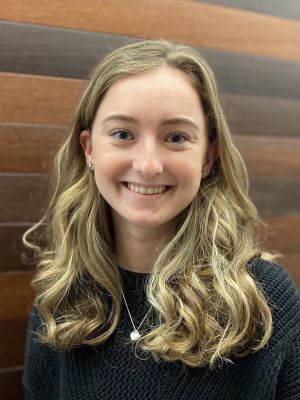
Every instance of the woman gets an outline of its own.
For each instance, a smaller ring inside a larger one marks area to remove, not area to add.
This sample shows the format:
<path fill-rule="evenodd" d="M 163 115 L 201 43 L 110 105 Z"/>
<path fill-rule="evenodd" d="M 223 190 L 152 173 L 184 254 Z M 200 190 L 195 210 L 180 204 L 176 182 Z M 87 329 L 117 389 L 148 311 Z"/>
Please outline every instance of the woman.
<path fill-rule="evenodd" d="M 32 283 L 37 293 L 28 329 L 23 385 L 28 399 L 250 399 L 296 399 L 300 394 L 300 357 L 299 353 L 300 309 L 299 293 L 284 268 L 263 259 L 258 237 L 262 224 L 248 195 L 248 180 L 243 161 L 233 143 L 221 108 L 213 74 L 205 60 L 191 47 L 160 40 L 149 40 L 120 48 L 109 54 L 96 68 L 79 103 L 71 132 L 55 159 L 48 207 L 42 220 L 24 234 L 24 244 L 35 251 L 36 275 Z"/>

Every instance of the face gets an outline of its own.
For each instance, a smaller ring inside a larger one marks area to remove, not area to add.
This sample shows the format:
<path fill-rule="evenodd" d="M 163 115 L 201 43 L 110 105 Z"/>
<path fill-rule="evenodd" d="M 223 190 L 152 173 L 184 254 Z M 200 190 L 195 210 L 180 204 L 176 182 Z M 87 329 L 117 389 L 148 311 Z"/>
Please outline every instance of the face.
<path fill-rule="evenodd" d="M 205 117 L 199 98 L 188 77 L 181 70 L 163 66 L 154 70 L 120 80 L 113 84 L 106 93 L 97 111 L 91 132 L 83 131 L 80 136 L 80 142 L 85 152 L 86 159 L 94 165 L 95 182 L 101 195 L 111 207 L 114 224 L 128 227 L 155 228 L 170 226 L 174 221 L 175 217 L 189 205 L 196 196 L 200 186 L 202 171 L 209 171 L 216 156 L 216 147 L 209 144 L 206 130 Z M 161 194 L 143 194 L 133 191 L 138 190 L 133 184 L 149 187 L 167 187 Z"/>

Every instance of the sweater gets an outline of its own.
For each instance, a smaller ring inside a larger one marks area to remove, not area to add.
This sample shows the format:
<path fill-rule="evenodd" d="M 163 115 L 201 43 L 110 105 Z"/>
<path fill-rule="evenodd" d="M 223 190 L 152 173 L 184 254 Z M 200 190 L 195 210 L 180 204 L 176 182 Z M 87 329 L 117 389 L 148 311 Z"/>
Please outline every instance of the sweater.
<path fill-rule="evenodd" d="M 113 334 L 105 343 L 95 346 L 83 345 L 68 351 L 58 351 L 47 345 L 41 345 L 33 335 L 42 321 L 34 305 L 29 319 L 25 355 L 25 364 L 22 379 L 26 400 L 98 400 L 102 399 L 143 400 L 186 400 L 300 400 L 300 293 L 284 267 L 256 257 L 247 267 L 250 274 L 260 285 L 271 309 L 273 318 L 273 333 L 267 345 L 259 351 L 248 355 L 243 358 L 230 358 L 234 363 L 225 362 L 222 368 L 212 371 L 207 366 L 200 368 L 185 366 L 180 362 L 155 361 L 151 354 L 143 352 L 136 348 L 135 342 L 130 341 L 129 336 L 133 329 L 127 310 L 124 304 L 119 325 Z M 124 293 L 133 321 L 137 327 L 150 309 L 146 299 L 144 284 L 148 274 L 128 271 L 119 267 L 124 284 Z"/>

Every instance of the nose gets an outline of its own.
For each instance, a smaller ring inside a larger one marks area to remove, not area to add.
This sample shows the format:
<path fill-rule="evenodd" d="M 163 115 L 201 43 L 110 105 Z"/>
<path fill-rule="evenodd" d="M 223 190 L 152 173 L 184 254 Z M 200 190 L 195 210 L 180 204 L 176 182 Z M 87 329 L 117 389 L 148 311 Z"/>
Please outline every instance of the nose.
<path fill-rule="evenodd" d="M 133 159 L 132 168 L 146 178 L 150 178 L 154 176 L 162 173 L 164 169 L 163 161 L 160 153 L 154 143 L 148 143 L 144 144 L 138 148 L 137 147 Z"/>

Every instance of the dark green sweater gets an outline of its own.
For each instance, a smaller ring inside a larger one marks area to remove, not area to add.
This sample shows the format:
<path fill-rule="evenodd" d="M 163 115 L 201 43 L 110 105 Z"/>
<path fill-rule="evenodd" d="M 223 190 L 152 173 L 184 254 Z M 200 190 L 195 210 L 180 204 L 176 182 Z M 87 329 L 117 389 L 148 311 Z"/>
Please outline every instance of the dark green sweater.
<path fill-rule="evenodd" d="M 24 371 L 22 380 L 27 400 L 45 400 L 49 399 L 74 400 L 116 399 L 153 400 L 183 399 L 194 400 L 300 400 L 300 294 L 284 267 L 256 258 L 249 267 L 249 271 L 262 286 L 272 311 L 274 321 L 273 334 L 267 346 L 259 352 L 252 353 L 244 358 L 231 358 L 234 364 L 224 363 L 223 368 L 217 371 L 209 371 L 207 367 L 182 369 L 180 362 L 157 362 L 149 355 L 135 350 L 134 344 L 123 345 L 133 328 L 124 305 L 121 321 L 115 333 L 102 345 L 94 347 L 84 346 L 68 352 L 57 352 L 47 346 L 40 345 L 33 336 L 41 321 L 34 307 L 29 321 Z M 120 268 L 125 287 L 125 296 L 135 324 L 139 325 L 149 308 L 145 301 L 144 284 L 147 274 L 133 273 Z"/>

